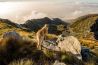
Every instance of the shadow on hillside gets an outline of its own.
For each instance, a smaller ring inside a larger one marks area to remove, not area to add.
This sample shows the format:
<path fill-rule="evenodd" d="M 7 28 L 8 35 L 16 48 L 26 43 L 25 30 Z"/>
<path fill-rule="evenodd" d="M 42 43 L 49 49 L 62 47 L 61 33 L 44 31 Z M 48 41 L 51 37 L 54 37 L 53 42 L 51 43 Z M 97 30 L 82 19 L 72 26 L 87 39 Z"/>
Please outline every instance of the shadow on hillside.
<path fill-rule="evenodd" d="M 94 34 L 94 37 L 97 41 L 98 39 L 98 18 L 96 21 L 95 19 L 96 22 L 89 28 L 91 28 L 91 32 L 95 33 Z"/>

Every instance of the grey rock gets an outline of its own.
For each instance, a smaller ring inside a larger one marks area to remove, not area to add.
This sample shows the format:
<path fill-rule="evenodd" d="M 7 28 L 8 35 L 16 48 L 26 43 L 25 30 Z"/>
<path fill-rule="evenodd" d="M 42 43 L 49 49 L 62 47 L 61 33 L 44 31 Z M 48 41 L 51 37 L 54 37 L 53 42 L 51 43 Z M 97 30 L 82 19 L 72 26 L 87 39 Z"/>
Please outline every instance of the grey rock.
<path fill-rule="evenodd" d="M 91 57 L 90 50 L 89 48 L 82 46 L 81 55 L 82 53 L 82 58 L 84 61 L 88 61 L 90 58 Z"/>
<path fill-rule="evenodd" d="M 22 39 L 22 38 L 18 33 L 14 31 L 12 31 L 4 33 L 3 37 L 4 39 L 7 38 L 12 38 L 18 40 Z"/>
<path fill-rule="evenodd" d="M 60 51 L 59 47 L 56 46 L 54 42 L 47 40 L 49 41 L 43 41 L 42 46 L 48 49 L 56 51 Z"/>
<path fill-rule="evenodd" d="M 58 45 L 58 46 L 62 52 L 69 52 L 75 55 L 77 55 L 75 56 L 79 59 L 82 59 L 81 52 L 81 45 L 77 38 L 73 36 L 66 36 L 68 37 L 64 37 L 64 40 L 59 42 Z"/>
<path fill-rule="evenodd" d="M 53 45 L 56 44 L 51 41 L 46 42 L 48 41 L 44 41 L 42 45 L 46 48 L 49 49 L 56 51 L 69 52 L 76 56 L 77 58 L 82 60 L 81 51 L 81 45 L 77 38 L 73 36 L 66 36 L 68 37 L 63 37 L 63 40 L 59 40 L 58 45 Z"/>
<path fill-rule="evenodd" d="M 64 40 L 64 38 L 63 34 L 62 34 L 58 36 L 58 38 L 56 42 L 59 43 L 59 42 Z"/>

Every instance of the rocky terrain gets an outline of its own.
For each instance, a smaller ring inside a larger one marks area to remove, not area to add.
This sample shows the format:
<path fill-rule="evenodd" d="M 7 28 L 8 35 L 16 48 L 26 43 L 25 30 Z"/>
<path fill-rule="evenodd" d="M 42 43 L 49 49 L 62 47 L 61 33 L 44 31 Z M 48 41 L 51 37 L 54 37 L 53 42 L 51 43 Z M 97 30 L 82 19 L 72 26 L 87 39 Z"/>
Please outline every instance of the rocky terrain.
<path fill-rule="evenodd" d="M 98 40 L 97 28 L 98 22 L 98 14 L 91 14 L 83 16 L 82 16 L 72 21 L 75 21 L 71 24 L 65 22 L 58 18 L 55 18 L 51 19 L 47 17 L 39 19 L 32 19 L 27 21 L 23 24 L 20 24 L 14 23 L 6 19 L 0 19 L 0 65 L 98 65 Z M 43 24 L 48 24 L 49 26 L 49 28 L 47 36 L 47 40 L 43 42 L 42 46 L 43 46 L 42 50 L 38 50 L 38 49 L 36 46 L 36 42 L 35 35 L 38 30 L 42 27 L 45 25 Z"/>

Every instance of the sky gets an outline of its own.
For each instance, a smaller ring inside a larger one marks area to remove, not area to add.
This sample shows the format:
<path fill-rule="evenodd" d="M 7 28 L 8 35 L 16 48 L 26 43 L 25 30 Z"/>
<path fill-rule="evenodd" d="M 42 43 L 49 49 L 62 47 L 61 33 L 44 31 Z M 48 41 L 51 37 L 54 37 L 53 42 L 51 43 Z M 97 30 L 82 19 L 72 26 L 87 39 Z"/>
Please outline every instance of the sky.
<path fill-rule="evenodd" d="M 0 0 L 0 18 L 3 18 L 8 19 L 14 22 L 19 23 L 23 23 L 27 20 L 30 19 L 34 19 L 46 17 L 53 18 L 60 18 L 65 21 L 67 20 L 74 19 L 80 16 L 86 15 L 87 14 L 91 14 L 98 13 L 98 0 Z"/>

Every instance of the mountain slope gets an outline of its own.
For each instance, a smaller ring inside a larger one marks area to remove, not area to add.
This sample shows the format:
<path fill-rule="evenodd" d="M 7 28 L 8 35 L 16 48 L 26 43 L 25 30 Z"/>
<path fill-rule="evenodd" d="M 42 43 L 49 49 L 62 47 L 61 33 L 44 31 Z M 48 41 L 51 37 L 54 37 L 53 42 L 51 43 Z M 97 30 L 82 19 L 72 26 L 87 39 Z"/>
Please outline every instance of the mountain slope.
<path fill-rule="evenodd" d="M 97 45 L 98 47 L 98 41 L 97 43 L 98 37 L 98 14 L 91 14 L 87 15 L 80 17 L 73 21 L 75 22 L 71 25 L 70 26 L 70 27 L 73 32 L 73 36 L 74 34 L 77 38 L 78 36 L 78 40 L 79 39 L 82 44 L 83 42 L 83 45 L 92 46 L 93 47 Z"/>
<path fill-rule="evenodd" d="M 83 16 L 76 19 L 74 23 L 70 26 L 73 30 L 74 32 L 78 33 L 82 33 L 88 31 L 90 32 L 91 31 L 91 27 L 92 27 L 95 22 L 96 24 L 96 22 L 98 18 L 98 14 L 91 14 L 89 15 Z"/>
<path fill-rule="evenodd" d="M 32 19 L 27 21 L 23 24 L 22 25 L 21 23 L 22 27 L 28 28 L 26 29 L 36 32 L 41 28 L 45 25 L 43 24 L 48 24 L 49 26 L 49 33 L 56 34 L 61 34 L 63 30 L 64 31 L 65 30 L 68 24 L 68 23 L 65 22 L 58 18 L 55 18 L 51 19 L 47 17 L 39 19 Z"/>
<path fill-rule="evenodd" d="M 21 28 L 21 25 L 15 23 L 10 21 L 11 20 L 5 19 L 0 19 L 0 38 L 2 35 L 3 34 L 6 32 L 11 31 L 16 31 L 20 33 L 22 33 L 22 36 L 25 32 L 25 35 L 30 33 L 25 30 Z"/>

